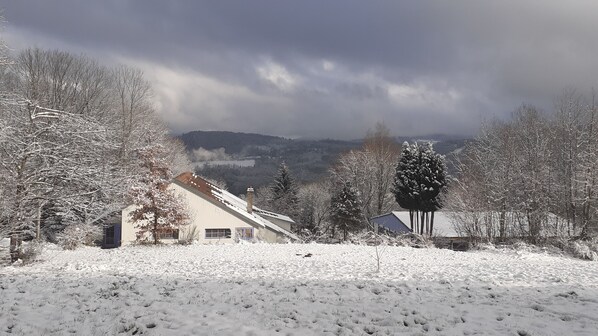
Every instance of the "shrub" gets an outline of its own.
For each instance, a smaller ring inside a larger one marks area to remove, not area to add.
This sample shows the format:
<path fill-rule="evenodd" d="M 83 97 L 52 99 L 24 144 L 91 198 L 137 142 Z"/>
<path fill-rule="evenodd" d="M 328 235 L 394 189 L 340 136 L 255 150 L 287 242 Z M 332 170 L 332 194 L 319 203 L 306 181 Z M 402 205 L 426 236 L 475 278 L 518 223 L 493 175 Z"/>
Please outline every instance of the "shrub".
<path fill-rule="evenodd" d="M 435 246 L 431 238 L 426 236 L 413 233 L 410 233 L 396 236 L 392 236 L 374 233 L 374 232 L 359 233 L 361 234 L 350 235 L 349 240 L 351 243 L 358 244 L 363 244 L 373 246 L 379 245 L 400 246 L 420 248 L 431 248 Z"/>
<path fill-rule="evenodd" d="M 589 241 L 571 241 L 567 246 L 566 250 L 574 256 L 574 257 L 585 260 L 598 260 L 598 251 L 596 243 Z"/>
<path fill-rule="evenodd" d="M 72 225 L 67 227 L 58 237 L 59 245 L 63 247 L 64 249 L 73 250 L 82 245 L 86 245 L 90 246 L 94 245 L 94 243 L 102 233 L 101 228 L 97 226 L 83 224 L 81 225 Z"/>
<path fill-rule="evenodd" d="M 34 240 L 27 243 L 25 243 L 21 246 L 21 250 L 19 253 L 19 258 L 23 264 L 27 264 L 31 263 L 36 260 L 38 256 L 42 253 L 43 249 L 43 244 L 39 242 Z"/>
<path fill-rule="evenodd" d="M 195 225 L 184 229 L 180 230 L 180 234 L 178 241 L 179 244 L 184 245 L 189 245 L 193 243 L 193 241 L 198 240 L 200 232 Z"/>

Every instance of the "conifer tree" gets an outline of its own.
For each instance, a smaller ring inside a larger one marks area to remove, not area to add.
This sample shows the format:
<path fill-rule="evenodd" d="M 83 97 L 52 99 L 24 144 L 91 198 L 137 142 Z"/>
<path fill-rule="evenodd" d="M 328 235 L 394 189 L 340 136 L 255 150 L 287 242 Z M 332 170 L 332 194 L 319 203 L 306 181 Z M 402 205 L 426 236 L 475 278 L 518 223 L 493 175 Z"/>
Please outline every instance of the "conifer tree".
<path fill-rule="evenodd" d="M 280 212 L 289 216 L 292 218 L 298 214 L 298 189 L 287 165 L 283 162 L 280 166 L 278 171 L 270 188 L 269 202 L 271 207 L 274 211 Z"/>
<path fill-rule="evenodd" d="M 446 186 L 446 170 L 443 156 L 436 154 L 430 142 L 424 145 L 416 143 L 410 145 L 405 142 L 396 170 L 395 180 L 393 186 L 396 201 L 402 207 L 410 211 L 411 228 L 416 232 L 421 234 L 425 233 L 431 235 L 433 231 L 433 222 L 434 212 L 442 207 L 440 196 Z"/>
<path fill-rule="evenodd" d="M 361 205 L 357 193 L 350 183 L 351 182 L 346 182 L 338 194 L 334 195 L 332 199 L 332 205 L 331 222 L 334 227 L 343 233 L 343 240 L 346 240 L 348 232 L 354 232 L 363 228 L 361 217 Z"/>
<path fill-rule="evenodd" d="M 167 188 L 170 183 L 173 176 L 166 159 L 166 151 L 164 147 L 158 144 L 138 150 L 138 156 L 142 163 L 143 172 L 135 185 L 131 189 L 129 195 L 132 201 L 137 207 L 130 215 L 132 220 L 136 223 L 136 227 L 140 229 L 141 234 L 148 232 L 151 234 L 154 244 L 158 244 L 160 235 L 167 232 L 178 229 L 182 226 L 188 224 L 189 217 L 182 199 L 177 196 L 172 190 Z"/>
<path fill-rule="evenodd" d="M 419 202 L 418 198 L 419 194 L 419 185 L 418 181 L 419 177 L 419 173 L 418 169 L 419 163 L 419 150 L 416 144 L 410 145 L 405 142 L 401 154 L 396 170 L 395 180 L 393 186 L 396 202 L 403 208 L 411 211 L 418 210 L 419 206 Z"/>

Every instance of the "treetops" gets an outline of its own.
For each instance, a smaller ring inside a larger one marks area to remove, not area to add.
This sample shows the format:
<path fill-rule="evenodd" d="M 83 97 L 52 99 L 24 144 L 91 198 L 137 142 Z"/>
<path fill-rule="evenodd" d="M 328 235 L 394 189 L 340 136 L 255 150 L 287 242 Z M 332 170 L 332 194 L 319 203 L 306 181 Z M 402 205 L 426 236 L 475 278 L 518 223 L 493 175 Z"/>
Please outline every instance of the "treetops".
<path fill-rule="evenodd" d="M 447 183 L 446 169 L 443 156 L 434 151 L 431 143 L 416 143 L 410 144 L 404 143 L 400 158 L 396 168 L 396 173 L 393 185 L 393 190 L 397 203 L 402 207 L 412 212 L 426 214 L 440 209 L 443 205 L 440 197 L 442 192 L 446 189 Z M 432 226 L 426 225 L 426 230 L 428 234 L 432 233 Z M 421 233 L 424 227 L 420 227 Z M 412 219 L 412 229 L 414 224 Z"/>

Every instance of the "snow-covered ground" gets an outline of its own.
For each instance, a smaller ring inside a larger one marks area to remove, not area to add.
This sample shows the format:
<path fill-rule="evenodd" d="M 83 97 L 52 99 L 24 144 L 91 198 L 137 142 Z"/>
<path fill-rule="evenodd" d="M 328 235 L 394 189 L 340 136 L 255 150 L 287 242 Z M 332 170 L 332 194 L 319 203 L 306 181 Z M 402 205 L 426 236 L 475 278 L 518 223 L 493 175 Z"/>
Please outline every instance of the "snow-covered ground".
<path fill-rule="evenodd" d="M 74 251 L 46 250 L 36 264 L 24 266 L 0 268 L 0 334 L 33 335 L 112 335 L 116 334 L 175 335 L 360 335 L 598 335 L 598 263 L 520 251 L 456 252 L 447 250 L 389 247 L 383 252 L 381 272 L 377 273 L 374 247 L 349 245 L 288 245 L 242 244 L 216 246 L 210 245 L 145 247 L 141 246 L 107 250 L 84 248 Z"/>

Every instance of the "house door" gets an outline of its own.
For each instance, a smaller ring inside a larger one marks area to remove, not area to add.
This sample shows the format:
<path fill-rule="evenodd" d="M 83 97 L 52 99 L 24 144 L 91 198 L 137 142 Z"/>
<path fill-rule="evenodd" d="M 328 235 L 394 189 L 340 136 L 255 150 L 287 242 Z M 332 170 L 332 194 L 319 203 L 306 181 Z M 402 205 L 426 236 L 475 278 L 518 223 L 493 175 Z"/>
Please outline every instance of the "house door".
<path fill-rule="evenodd" d="M 121 224 L 114 224 L 104 227 L 102 248 L 115 248 L 121 246 L 121 236 L 122 228 Z"/>

